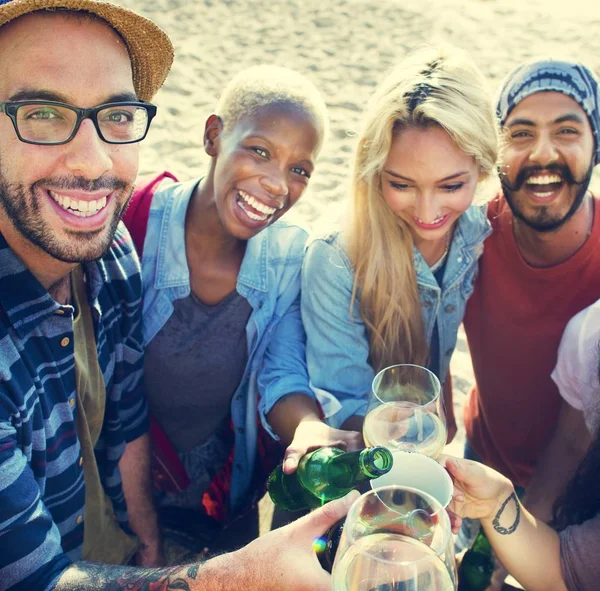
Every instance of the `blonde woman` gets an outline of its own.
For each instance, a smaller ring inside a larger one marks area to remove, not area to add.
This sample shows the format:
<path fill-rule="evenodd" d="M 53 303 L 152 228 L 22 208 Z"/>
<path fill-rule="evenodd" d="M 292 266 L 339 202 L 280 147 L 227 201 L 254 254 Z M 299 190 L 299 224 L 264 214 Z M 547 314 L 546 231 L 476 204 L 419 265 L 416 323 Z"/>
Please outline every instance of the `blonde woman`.
<path fill-rule="evenodd" d="M 479 183 L 495 178 L 498 143 L 495 115 L 483 76 L 464 50 L 427 48 L 414 53 L 386 76 L 369 103 L 356 154 L 352 190 L 352 213 L 345 227 L 313 239 L 307 250 L 302 275 L 302 318 L 307 334 L 307 360 L 311 383 L 333 428 L 360 429 L 374 373 L 395 363 L 413 363 L 428 366 L 444 384 L 448 377 L 449 364 L 467 300 L 471 294 L 484 239 L 491 232 L 484 206 L 473 204 Z M 454 425 L 451 404 L 447 404 L 449 431 Z"/>

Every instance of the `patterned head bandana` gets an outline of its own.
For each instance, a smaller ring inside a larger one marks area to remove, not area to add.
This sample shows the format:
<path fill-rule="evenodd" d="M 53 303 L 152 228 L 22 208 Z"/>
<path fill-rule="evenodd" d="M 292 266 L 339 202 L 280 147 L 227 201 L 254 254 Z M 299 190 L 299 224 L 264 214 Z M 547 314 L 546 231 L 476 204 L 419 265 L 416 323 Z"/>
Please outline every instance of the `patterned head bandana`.
<path fill-rule="evenodd" d="M 598 164 L 600 160 L 600 104 L 599 81 L 595 74 L 582 64 L 574 62 L 549 59 L 537 59 L 521 65 L 509 74 L 502 87 L 497 104 L 497 114 L 502 126 L 513 108 L 521 101 L 527 97 L 538 92 L 551 91 L 560 92 L 570 97 L 578 103 L 587 115 L 593 132 L 595 144 L 594 164 Z"/>

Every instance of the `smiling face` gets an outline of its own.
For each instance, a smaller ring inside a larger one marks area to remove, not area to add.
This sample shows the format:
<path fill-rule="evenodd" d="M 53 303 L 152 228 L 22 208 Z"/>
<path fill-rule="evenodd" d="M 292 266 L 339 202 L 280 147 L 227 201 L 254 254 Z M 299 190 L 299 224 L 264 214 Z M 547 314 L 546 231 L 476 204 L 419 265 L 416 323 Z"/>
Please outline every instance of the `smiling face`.
<path fill-rule="evenodd" d="M 417 246 L 423 241 L 436 241 L 447 235 L 458 218 L 472 203 L 478 179 L 478 168 L 474 159 L 459 148 L 446 131 L 439 127 L 433 126 L 425 129 L 412 127 L 395 134 L 381 176 L 383 197 L 391 211 L 409 225 Z"/>
<path fill-rule="evenodd" d="M 579 209 L 588 187 L 593 167 L 592 158 L 594 147 L 593 135 L 588 117 L 576 101 L 559 92 L 541 92 L 529 96 L 516 105 L 507 118 L 504 128 L 507 141 L 503 157 L 502 173 L 504 193 L 514 215 L 535 230 L 542 232 L 554 230 L 561 226 Z"/>
<path fill-rule="evenodd" d="M 76 136 L 67 144 L 55 146 L 30 145 L 19 141 L 9 118 L 2 114 L 0 118 L 0 220 L 0 231 L 15 249 L 18 243 L 40 249 L 59 261 L 74 262 L 98 259 L 109 246 L 136 177 L 138 164 L 138 145 L 111 145 L 100 140 L 90 118 L 83 121 Z M 37 14 L 22 17 L 0 29 L 0 101 L 53 100 L 84 108 L 118 100 L 135 100 L 130 59 L 122 42 L 108 26 L 101 22 L 57 14 Z"/>
<path fill-rule="evenodd" d="M 321 134 L 317 127 L 313 116 L 297 106 L 287 105 L 268 105 L 258 109 L 254 115 L 242 118 L 230 129 L 223 131 L 218 117 L 211 118 L 207 124 L 206 139 L 207 151 L 213 158 L 213 182 L 216 205 L 221 222 L 228 233 L 238 239 L 247 240 L 278 219 L 296 203 L 307 187 L 321 143 Z"/>

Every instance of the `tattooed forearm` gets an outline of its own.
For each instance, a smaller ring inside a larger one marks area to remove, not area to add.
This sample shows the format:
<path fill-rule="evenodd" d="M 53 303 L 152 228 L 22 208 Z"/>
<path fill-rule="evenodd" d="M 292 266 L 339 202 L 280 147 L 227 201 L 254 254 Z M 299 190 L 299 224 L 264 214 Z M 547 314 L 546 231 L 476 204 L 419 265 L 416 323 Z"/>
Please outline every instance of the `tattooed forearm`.
<path fill-rule="evenodd" d="M 500 534 L 505 535 L 512 534 L 517 528 L 520 522 L 521 512 L 520 503 L 514 491 L 511 495 L 509 495 L 500 508 L 493 520 L 493 528 Z M 500 519 L 504 511 L 511 500 L 515 502 L 515 517 L 514 522 L 511 526 L 507 528 L 500 525 Z"/>
<path fill-rule="evenodd" d="M 193 581 L 198 577 L 199 565 L 176 566 L 178 567 L 149 569 L 110 565 L 87 562 L 79 562 L 74 564 L 64 572 L 53 591 L 89 591 L 101 589 L 105 591 L 194 591 Z"/>

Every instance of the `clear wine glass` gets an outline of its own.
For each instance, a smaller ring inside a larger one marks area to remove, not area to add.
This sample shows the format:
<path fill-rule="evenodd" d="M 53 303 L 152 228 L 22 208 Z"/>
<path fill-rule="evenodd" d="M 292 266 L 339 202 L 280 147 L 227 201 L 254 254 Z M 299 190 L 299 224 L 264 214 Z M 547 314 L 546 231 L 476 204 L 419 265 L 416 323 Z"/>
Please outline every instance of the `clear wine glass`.
<path fill-rule="evenodd" d="M 395 450 L 418 452 L 437 459 L 445 444 L 447 437 L 447 430 L 439 380 L 431 371 L 418 365 L 402 364 L 388 367 L 380 371 L 374 378 L 363 429 L 363 437 L 368 446 L 380 445 Z"/>
<path fill-rule="evenodd" d="M 449 518 L 441 504 L 432 497 L 419 490 L 395 486 L 389 486 L 366 492 L 353 504 L 347 516 L 335 558 L 332 574 L 332 591 L 455 591 L 457 579 L 453 543 Z"/>

